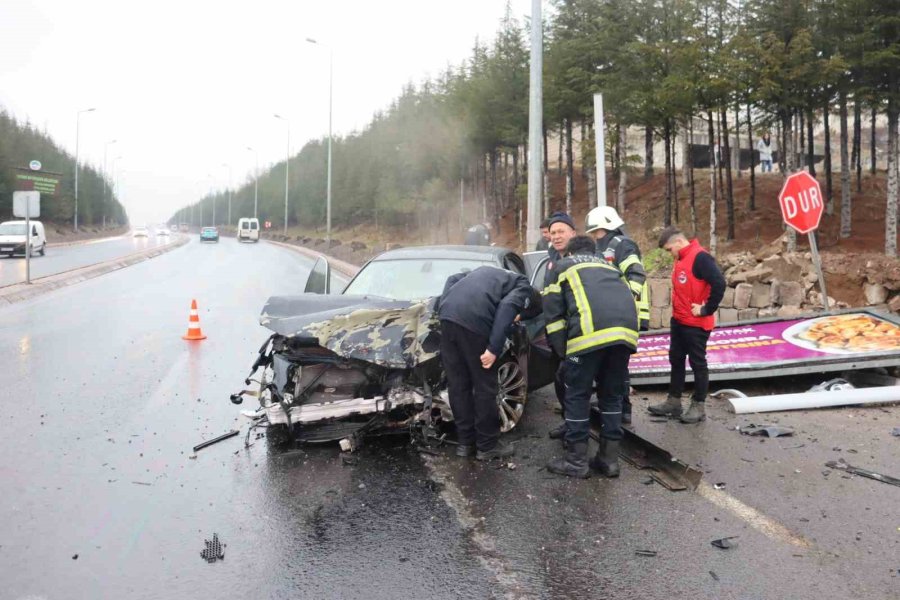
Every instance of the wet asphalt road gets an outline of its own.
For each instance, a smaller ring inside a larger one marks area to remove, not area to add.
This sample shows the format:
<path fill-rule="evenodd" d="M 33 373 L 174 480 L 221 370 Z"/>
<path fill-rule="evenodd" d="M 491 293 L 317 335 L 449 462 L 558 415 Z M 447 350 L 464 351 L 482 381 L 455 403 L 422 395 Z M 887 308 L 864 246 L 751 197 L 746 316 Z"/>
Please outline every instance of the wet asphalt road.
<path fill-rule="evenodd" d="M 144 250 L 167 244 L 175 239 L 175 234 L 166 237 L 153 235 L 147 237 L 135 238 L 129 233 L 122 236 L 66 246 L 47 247 L 45 256 L 33 256 L 31 262 L 31 277 L 34 279 L 119 258 Z M 0 287 L 25 282 L 26 268 L 24 257 L 17 255 L 13 257 L 0 256 Z"/>
<path fill-rule="evenodd" d="M 255 436 L 246 450 L 241 436 L 193 454 L 191 447 L 241 424 L 227 395 L 238 389 L 266 333 L 255 321 L 269 294 L 301 292 L 311 262 L 302 255 L 266 244 L 244 245 L 225 239 L 218 245 L 190 244 L 158 258 L 0 310 L 0 350 L 7 366 L 0 374 L 4 410 L 0 416 L 0 581 L 0 598 L 398 598 L 896 598 L 900 580 L 900 489 L 873 481 L 822 474 L 824 461 L 843 456 L 850 462 L 899 476 L 900 441 L 887 433 L 900 422 L 900 408 L 812 411 L 771 416 L 798 429 L 796 437 L 759 442 L 730 430 L 733 425 L 762 420 L 730 415 L 714 402 L 708 423 L 692 428 L 638 418 L 637 429 L 706 471 L 705 483 L 726 482 L 726 490 L 671 493 L 627 465 L 620 480 L 571 481 L 550 476 L 542 466 L 559 448 L 544 435 L 558 418 L 549 392 L 534 394 L 523 424 L 509 436 L 518 441 L 514 468 L 457 460 L 448 450 L 426 455 L 400 440 L 368 444 L 353 465 L 343 465 L 334 446 L 277 451 Z M 182 340 L 191 298 L 198 298 L 205 341 L 191 344 Z M 225 545 L 225 561 L 208 565 L 199 555 L 214 532 Z M 738 547 L 724 552 L 709 545 L 711 539 L 738 534 Z M 640 408 L 658 395 L 656 390 L 635 398 Z M 635 550 L 656 550 L 657 557 L 637 557 Z"/>

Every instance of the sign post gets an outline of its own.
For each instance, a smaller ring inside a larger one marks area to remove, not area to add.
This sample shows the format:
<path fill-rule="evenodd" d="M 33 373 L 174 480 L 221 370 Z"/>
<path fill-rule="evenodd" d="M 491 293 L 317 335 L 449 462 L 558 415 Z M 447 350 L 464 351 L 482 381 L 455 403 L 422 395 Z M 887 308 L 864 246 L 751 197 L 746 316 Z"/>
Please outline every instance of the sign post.
<path fill-rule="evenodd" d="M 24 217 L 26 222 L 25 241 L 26 273 L 26 284 L 31 284 L 30 275 L 30 264 L 32 235 L 30 218 L 40 216 L 40 192 L 34 191 L 15 191 L 13 194 L 13 214 L 17 217 Z"/>
<path fill-rule="evenodd" d="M 785 223 L 800 233 L 808 234 L 809 242 L 822 296 L 825 310 L 829 310 L 828 296 L 815 236 L 815 231 L 818 227 L 824 210 L 823 197 L 819 183 L 806 170 L 789 175 L 779 195 L 779 202 Z"/>

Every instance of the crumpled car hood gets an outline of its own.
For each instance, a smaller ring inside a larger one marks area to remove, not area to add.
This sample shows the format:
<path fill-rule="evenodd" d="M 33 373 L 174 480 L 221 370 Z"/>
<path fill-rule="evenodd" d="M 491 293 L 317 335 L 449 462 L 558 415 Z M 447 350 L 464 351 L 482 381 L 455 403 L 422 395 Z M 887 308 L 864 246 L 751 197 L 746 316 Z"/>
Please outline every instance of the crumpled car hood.
<path fill-rule="evenodd" d="M 341 356 L 365 361 L 391 368 L 410 368 L 437 356 L 440 338 L 438 321 L 434 311 L 435 298 L 416 301 L 404 301 L 368 296 L 304 294 L 296 296 L 275 296 L 268 299 L 260 317 L 260 324 L 278 334 L 288 337 L 314 338 L 320 345 Z"/>

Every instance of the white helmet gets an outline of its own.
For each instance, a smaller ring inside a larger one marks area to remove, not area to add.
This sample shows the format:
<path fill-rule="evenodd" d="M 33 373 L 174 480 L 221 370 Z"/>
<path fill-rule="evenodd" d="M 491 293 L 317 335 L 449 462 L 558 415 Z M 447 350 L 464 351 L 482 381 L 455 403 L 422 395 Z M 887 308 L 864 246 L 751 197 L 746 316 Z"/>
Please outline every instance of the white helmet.
<path fill-rule="evenodd" d="M 612 206 L 602 206 L 591 209 L 586 218 L 585 229 L 587 234 L 601 228 L 610 232 L 623 226 L 624 222 Z"/>

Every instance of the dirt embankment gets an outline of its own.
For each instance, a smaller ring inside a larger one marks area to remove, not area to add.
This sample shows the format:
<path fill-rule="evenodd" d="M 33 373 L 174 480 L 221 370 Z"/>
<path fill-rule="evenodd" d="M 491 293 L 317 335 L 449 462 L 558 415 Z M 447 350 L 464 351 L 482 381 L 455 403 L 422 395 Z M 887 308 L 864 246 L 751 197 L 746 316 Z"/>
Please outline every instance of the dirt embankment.
<path fill-rule="evenodd" d="M 43 221 L 48 243 L 53 244 L 77 242 L 122 235 L 129 231 L 129 226 L 124 226 L 108 227 L 104 228 L 100 226 L 84 226 L 80 227 L 78 232 L 73 231 L 71 223 L 66 223 L 62 224 L 45 221 Z"/>

